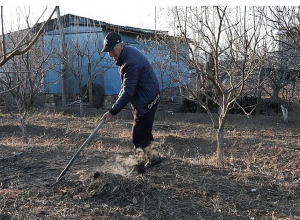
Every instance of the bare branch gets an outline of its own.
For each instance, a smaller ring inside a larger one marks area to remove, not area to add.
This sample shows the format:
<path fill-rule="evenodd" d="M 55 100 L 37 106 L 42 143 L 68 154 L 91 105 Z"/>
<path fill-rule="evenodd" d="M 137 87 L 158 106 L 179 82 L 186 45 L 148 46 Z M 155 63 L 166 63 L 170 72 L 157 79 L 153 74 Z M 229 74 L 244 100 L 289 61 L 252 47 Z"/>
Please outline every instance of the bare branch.
<path fill-rule="evenodd" d="M 42 26 L 36 34 L 36 35 L 32 37 L 29 41 L 28 45 L 22 50 L 18 49 L 18 47 L 16 47 L 9 53 L 8 54 L 4 53 L 3 56 L 2 60 L 0 63 L 0 67 L 2 66 L 8 61 L 12 58 L 17 55 L 21 55 L 29 51 L 30 49 L 42 34 L 45 28 L 48 24 L 56 10 L 56 8 L 51 14 L 48 19 Z M 5 48 L 4 34 L 3 33 L 2 47 Z M 3 24 L 2 26 L 2 32 L 3 30 Z M 2 21 L 3 23 L 3 19 L 1 16 Z M 18 45 L 20 45 L 21 41 Z M 1 9 L 2 11 L 2 6 Z M 1 13 L 2 15 L 2 12 Z"/>

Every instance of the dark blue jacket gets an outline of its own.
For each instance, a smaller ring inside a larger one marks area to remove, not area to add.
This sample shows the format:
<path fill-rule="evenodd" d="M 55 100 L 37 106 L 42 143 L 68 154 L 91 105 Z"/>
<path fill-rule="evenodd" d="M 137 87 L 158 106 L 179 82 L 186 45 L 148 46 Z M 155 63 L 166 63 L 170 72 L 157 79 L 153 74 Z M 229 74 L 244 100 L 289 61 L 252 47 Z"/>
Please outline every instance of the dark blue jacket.
<path fill-rule="evenodd" d="M 158 80 L 154 71 L 147 58 L 137 49 L 133 47 L 128 47 L 124 45 L 124 47 L 117 61 L 116 65 L 119 66 L 119 70 L 121 79 L 121 89 L 118 98 L 110 111 L 114 115 L 121 111 L 130 101 L 133 106 L 138 112 L 142 117 L 147 111 L 146 106 L 154 99 L 159 92 L 159 85 Z"/>

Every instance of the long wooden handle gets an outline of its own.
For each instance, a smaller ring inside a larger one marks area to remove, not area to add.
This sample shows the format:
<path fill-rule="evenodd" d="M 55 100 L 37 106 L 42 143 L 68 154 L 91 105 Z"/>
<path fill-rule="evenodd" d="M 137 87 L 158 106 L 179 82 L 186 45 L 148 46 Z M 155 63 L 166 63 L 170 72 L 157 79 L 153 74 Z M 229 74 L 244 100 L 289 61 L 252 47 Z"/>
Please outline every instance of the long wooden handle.
<path fill-rule="evenodd" d="M 94 130 L 89 136 L 78 150 L 73 157 L 69 162 L 68 164 L 58 177 L 56 182 L 60 181 L 60 180 L 66 173 L 79 154 L 84 148 L 95 134 L 103 125 L 104 124 L 104 120 L 102 120 L 97 126 Z"/>

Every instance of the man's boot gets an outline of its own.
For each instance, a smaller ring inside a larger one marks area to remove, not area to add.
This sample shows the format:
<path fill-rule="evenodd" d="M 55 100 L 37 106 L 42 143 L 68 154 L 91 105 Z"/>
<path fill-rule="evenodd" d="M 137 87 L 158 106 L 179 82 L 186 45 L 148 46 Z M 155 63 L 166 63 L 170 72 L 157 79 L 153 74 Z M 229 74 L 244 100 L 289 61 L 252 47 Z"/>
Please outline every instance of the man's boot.
<path fill-rule="evenodd" d="M 158 145 L 158 143 L 156 142 L 152 142 L 145 148 L 144 149 L 145 153 L 147 156 L 149 160 L 146 164 L 145 167 L 145 169 L 151 168 L 162 163 L 162 160 L 157 149 Z"/>
<path fill-rule="evenodd" d="M 144 168 L 146 161 L 146 156 L 144 150 L 140 147 L 136 148 L 135 147 L 134 153 L 135 151 L 135 158 L 136 162 L 135 169 L 136 170 L 138 174 L 140 174 L 144 175 L 145 173 L 145 168 Z"/>

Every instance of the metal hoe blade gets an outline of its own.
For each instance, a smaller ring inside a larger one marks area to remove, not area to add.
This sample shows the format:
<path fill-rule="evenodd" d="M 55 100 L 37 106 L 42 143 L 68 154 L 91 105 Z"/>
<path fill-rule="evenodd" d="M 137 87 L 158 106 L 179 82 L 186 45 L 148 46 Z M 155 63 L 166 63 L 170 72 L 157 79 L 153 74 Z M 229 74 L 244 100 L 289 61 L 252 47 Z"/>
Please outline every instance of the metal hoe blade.
<path fill-rule="evenodd" d="M 61 179 L 66 173 L 71 166 L 73 162 L 74 162 L 76 158 L 79 154 L 84 148 L 95 134 L 103 125 L 104 124 L 104 120 L 102 120 L 97 126 L 94 130 L 89 136 L 78 150 L 74 155 L 73 157 L 65 168 L 61 173 L 57 179 L 56 183 L 57 182 L 61 180 Z"/>

